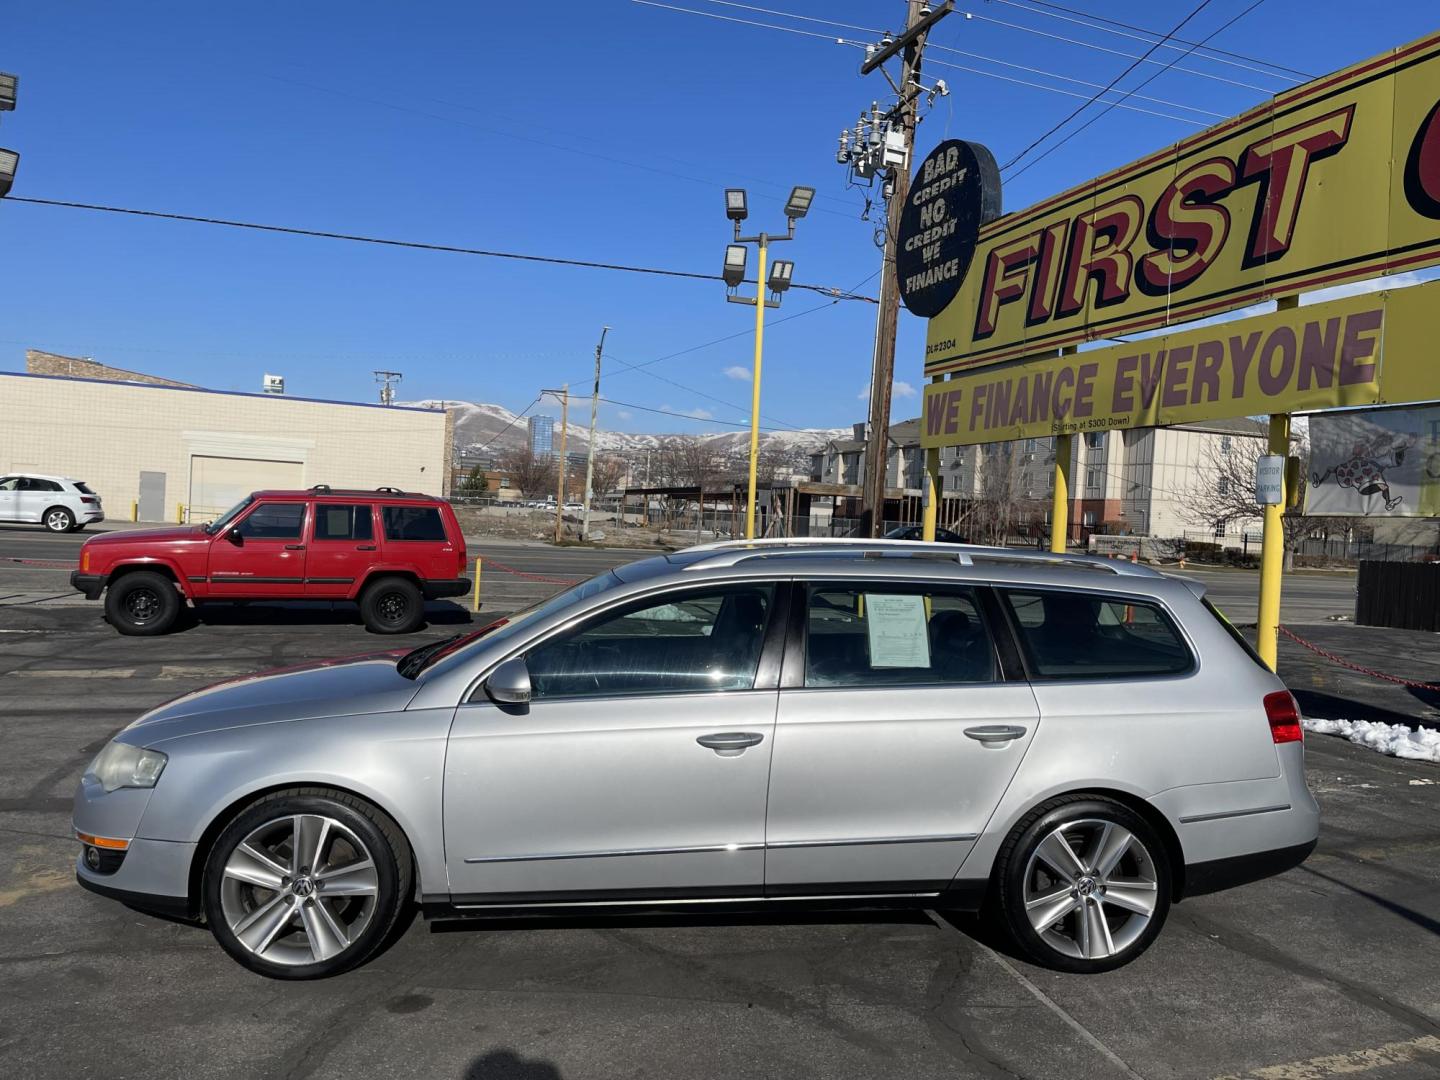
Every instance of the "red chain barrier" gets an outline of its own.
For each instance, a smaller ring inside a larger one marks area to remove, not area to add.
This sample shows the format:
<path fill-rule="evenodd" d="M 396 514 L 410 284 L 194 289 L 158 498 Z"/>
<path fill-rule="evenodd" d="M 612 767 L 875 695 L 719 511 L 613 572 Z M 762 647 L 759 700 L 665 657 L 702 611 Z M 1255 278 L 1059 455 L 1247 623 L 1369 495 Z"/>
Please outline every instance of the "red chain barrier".
<path fill-rule="evenodd" d="M 1320 647 L 1296 634 L 1284 625 L 1278 627 L 1280 632 L 1302 646 L 1341 666 L 1378 679 L 1413 688 L 1440 692 L 1440 685 L 1430 684 L 1390 675 L 1349 661 Z"/>
<path fill-rule="evenodd" d="M 15 557 L 0 557 L 0 562 L 4 562 L 49 569 L 76 569 L 79 564 L 75 561 L 68 561 L 40 559 L 31 559 Z"/>
<path fill-rule="evenodd" d="M 487 556 L 481 555 L 482 565 L 487 568 L 492 567 L 506 573 L 525 579 L 548 584 L 567 585 L 578 584 L 582 579 L 568 579 L 535 574 L 516 569 Z"/>

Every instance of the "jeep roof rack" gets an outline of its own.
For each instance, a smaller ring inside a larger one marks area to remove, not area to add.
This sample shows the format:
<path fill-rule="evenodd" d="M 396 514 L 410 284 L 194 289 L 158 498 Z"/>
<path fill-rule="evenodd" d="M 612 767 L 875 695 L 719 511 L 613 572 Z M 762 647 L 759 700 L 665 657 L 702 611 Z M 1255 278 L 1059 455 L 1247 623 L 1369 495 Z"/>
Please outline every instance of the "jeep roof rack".
<path fill-rule="evenodd" d="M 723 567 L 758 558 L 800 557 L 824 554 L 833 556 L 939 558 L 969 566 L 976 561 L 991 562 L 1040 563 L 1077 569 L 1099 570 L 1121 575 L 1148 577 L 1164 576 L 1151 567 L 1126 561 L 1085 554 L 1065 554 L 1004 547 L 882 539 L 794 537 L 723 541 L 694 546 L 676 553 L 704 553 L 705 557 L 688 564 L 686 569 Z"/>
<path fill-rule="evenodd" d="M 327 484 L 315 484 L 307 490 L 318 495 L 328 495 L 354 497 L 359 496 L 370 496 L 380 494 L 397 497 L 424 499 L 432 497 L 421 493 L 413 493 L 391 486 L 383 486 L 372 489 L 344 488 L 335 488 Z"/>

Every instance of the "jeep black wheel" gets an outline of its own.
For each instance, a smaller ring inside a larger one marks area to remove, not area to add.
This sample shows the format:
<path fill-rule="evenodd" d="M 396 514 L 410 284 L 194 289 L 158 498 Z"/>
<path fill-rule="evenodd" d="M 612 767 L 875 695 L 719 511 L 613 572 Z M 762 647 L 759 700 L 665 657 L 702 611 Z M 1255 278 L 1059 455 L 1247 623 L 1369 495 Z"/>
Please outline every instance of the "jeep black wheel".
<path fill-rule="evenodd" d="M 410 580 L 398 577 L 384 577 L 368 585 L 359 602 L 363 621 L 372 632 L 388 634 L 409 633 L 418 628 L 423 618 L 423 597 L 419 588 Z"/>
<path fill-rule="evenodd" d="M 135 636 L 146 636 L 162 633 L 174 624 L 181 610 L 182 599 L 173 582 L 161 574 L 149 571 L 134 571 L 124 575 L 107 589 L 105 604 L 106 616 L 120 633 Z"/>

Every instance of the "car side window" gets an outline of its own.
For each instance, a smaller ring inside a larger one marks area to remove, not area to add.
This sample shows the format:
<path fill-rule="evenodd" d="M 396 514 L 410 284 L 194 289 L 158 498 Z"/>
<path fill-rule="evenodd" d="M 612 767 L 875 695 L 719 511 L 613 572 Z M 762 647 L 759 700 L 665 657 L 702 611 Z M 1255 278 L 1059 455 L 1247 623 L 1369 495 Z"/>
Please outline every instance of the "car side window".
<path fill-rule="evenodd" d="M 371 505 L 337 505 L 317 503 L 314 533 L 315 540 L 373 540 L 373 518 Z"/>
<path fill-rule="evenodd" d="M 386 506 L 382 509 L 385 537 L 388 541 L 419 541 L 442 542 L 447 539 L 443 522 L 439 509 L 433 506 Z"/>
<path fill-rule="evenodd" d="M 807 590 L 805 687 L 919 686 L 986 683 L 996 680 L 995 652 L 973 590 L 940 586 L 915 586 L 878 582 L 849 585 L 813 585 Z"/>
<path fill-rule="evenodd" d="M 542 644 L 525 655 L 532 685 L 532 700 L 749 690 L 753 688 L 766 629 L 773 609 L 774 585 L 739 584 L 675 594 L 662 600 L 639 601 L 606 614 L 574 631 Z"/>
<path fill-rule="evenodd" d="M 299 502 L 260 503 L 234 529 L 238 534 L 249 539 L 271 539 L 298 540 L 301 535 L 306 504 Z"/>
<path fill-rule="evenodd" d="M 1194 657 L 1172 620 L 1159 605 L 1127 598 L 1073 591 L 1001 590 L 1001 596 L 1013 615 L 1032 676 L 1041 679 L 1141 678 L 1185 673 L 1194 667 Z"/>
<path fill-rule="evenodd" d="M 20 478 L 16 477 L 6 477 L 0 480 L 0 491 L 15 491 L 19 489 Z"/>

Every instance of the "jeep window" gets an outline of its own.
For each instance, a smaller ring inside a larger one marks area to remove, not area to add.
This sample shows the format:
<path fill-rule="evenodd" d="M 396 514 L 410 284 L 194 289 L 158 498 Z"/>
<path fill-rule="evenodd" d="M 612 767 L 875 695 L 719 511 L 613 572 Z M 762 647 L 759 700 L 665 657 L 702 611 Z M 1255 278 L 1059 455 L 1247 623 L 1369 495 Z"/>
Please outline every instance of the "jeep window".
<path fill-rule="evenodd" d="M 1033 679 L 1093 679 L 1142 678 L 1181 674 L 1193 670 L 1194 658 L 1171 620 L 1158 605 L 1134 599 L 1073 591 L 1002 590 L 1001 595 L 1013 616 Z"/>
<path fill-rule="evenodd" d="M 219 534 L 240 514 L 250 506 L 253 500 L 250 496 L 234 506 L 215 521 L 202 527 L 206 532 L 213 535 Z"/>
<path fill-rule="evenodd" d="M 261 503 L 234 530 L 241 536 L 250 539 L 296 540 L 300 538 L 306 504 L 299 502 Z"/>
<path fill-rule="evenodd" d="M 443 542 L 447 539 L 443 522 L 438 508 L 431 506 L 384 506 L 383 511 L 385 538 L 390 541 L 414 541 Z"/>
<path fill-rule="evenodd" d="M 369 504 L 357 505 L 335 505 L 320 503 L 316 505 L 314 535 L 315 540 L 371 540 L 373 536 L 372 508 Z"/>

